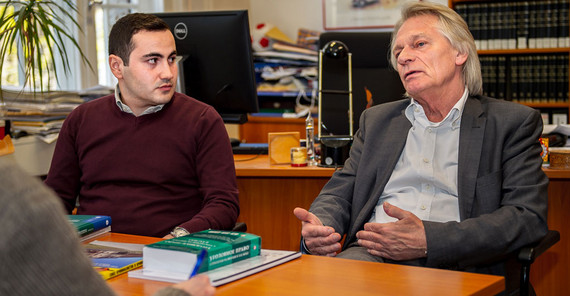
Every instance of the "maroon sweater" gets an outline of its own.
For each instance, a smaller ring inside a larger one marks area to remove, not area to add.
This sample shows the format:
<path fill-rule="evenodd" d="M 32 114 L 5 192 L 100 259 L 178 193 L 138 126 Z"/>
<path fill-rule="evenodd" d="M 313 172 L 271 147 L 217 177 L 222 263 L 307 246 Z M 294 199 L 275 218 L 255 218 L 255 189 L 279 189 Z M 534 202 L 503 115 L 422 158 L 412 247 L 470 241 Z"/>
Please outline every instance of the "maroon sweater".
<path fill-rule="evenodd" d="M 162 237 L 167 234 L 176 226 L 180 226 L 192 232 L 208 229 L 232 229 L 239 214 L 238 193 L 232 152 L 228 136 L 221 118 L 212 107 L 176 92 L 171 101 L 159 112 L 138 117 L 119 110 L 113 94 L 81 105 L 70 114 L 64 123 L 59 136 L 49 172 L 45 182 L 63 199 L 69 212 L 75 207 L 77 195 L 79 199 L 77 214 L 96 214 L 112 216 L 112 232 Z"/>

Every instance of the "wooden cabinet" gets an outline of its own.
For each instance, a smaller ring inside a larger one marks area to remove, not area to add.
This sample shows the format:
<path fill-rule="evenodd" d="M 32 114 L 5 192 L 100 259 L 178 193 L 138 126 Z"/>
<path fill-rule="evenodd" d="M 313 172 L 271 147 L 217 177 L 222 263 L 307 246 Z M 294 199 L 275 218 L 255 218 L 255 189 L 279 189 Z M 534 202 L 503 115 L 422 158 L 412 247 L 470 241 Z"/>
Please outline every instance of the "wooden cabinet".
<path fill-rule="evenodd" d="M 568 76 L 570 48 L 568 36 L 570 32 L 569 26 L 568 0 L 518 1 L 449 0 L 449 6 L 457 11 L 467 22 L 476 40 L 481 61 L 485 92 L 489 96 L 511 100 L 541 110 L 546 123 L 561 123 L 558 114 L 565 114 L 567 123 L 570 107 L 568 89 L 570 85 Z M 500 88 L 504 93 L 492 91 L 495 83 L 499 84 Z M 518 69 L 519 65 L 525 66 Z"/>
<path fill-rule="evenodd" d="M 293 132 L 298 131 L 303 139 L 305 138 L 305 118 L 296 118 L 270 117 L 248 116 L 248 122 L 239 126 L 240 142 L 251 143 L 268 143 L 268 138 L 267 136 L 269 132 Z"/>

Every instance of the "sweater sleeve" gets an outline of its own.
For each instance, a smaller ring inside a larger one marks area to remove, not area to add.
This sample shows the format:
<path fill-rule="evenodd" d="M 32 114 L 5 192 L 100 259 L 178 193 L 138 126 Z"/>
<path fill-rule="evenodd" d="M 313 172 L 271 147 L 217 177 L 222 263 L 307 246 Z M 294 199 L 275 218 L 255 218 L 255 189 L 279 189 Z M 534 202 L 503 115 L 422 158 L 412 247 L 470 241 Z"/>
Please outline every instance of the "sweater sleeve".
<path fill-rule="evenodd" d="M 237 183 L 236 179 L 234 161 L 228 134 L 221 118 L 213 108 L 207 108 L 202 115 L 201 122 L 198 129 L 199 133 L 197 139 L 196 169 L 200 185 L 199 189 L 203 196 L 202 209 L 190 220 L 179 225 L 190 232 L 200 231 L 207 229 L 232 229 L 236 222 L 239 214 L 239 205 Z"/>

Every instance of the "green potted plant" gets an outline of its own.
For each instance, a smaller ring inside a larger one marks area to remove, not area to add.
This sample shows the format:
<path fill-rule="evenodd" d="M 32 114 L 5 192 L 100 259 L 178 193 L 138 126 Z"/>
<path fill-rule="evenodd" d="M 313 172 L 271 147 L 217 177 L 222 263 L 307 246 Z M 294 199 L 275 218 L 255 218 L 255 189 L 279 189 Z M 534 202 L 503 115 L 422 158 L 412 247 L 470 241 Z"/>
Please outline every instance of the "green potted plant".
<path fill-rule="evenodd" d="M 20 47 L 18 65 L 24 71 L 24 86 L 30 86 L 33 93 L 50 91 L 50 79 L 57 79 L 62 69 L 67 76 L 70 70 L 70 61 L 68 55 L 68 44 L 72 44 L 72 47 L 77 48 L 82 60 L 92 69 L 92 67 L 71 32 L 76 28 L 81 29 L 74 16 L 77 11 L 76 4 L 71 0 L 63 0 L 56 2 L 52 0 L 23 0 L 19 1 L 9 0 L 0 2 L 0 77 L 3 77 L 9 59 L 18 56 L 18 47 Z M 4 100 L 1 91 L 2 83 L 0 78 L 0 99 Z M 58 57 L 61 62 L 60 67 L 56 61 Z"/>

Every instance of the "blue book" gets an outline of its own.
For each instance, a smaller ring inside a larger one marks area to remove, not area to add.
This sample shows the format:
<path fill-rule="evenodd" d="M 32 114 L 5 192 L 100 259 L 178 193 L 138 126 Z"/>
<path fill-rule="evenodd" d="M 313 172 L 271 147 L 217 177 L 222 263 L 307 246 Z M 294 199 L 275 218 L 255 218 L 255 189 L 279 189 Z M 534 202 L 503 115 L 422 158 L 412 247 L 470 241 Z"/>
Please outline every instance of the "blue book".
<path fill-rule="evenodd" d="M 68 219 L 76 229 L 82 241 L 90 239 L 105 233 L 110 232 L 111 228 L 111 223 L 112 221 L 110 216 L 96 215 L 68 215 Z"/>

